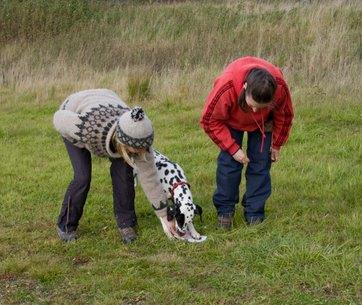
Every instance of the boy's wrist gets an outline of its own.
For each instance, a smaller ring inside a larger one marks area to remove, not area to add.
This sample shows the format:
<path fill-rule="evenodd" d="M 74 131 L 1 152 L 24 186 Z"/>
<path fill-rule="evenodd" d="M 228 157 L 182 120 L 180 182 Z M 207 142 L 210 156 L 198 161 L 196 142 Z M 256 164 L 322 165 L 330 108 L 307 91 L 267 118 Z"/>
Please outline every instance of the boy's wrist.
<path fill-rule="evenodd" d="M 231 147 L 229 147 L 227 151 L 232 155 L 235 155 L 233 154 L 237 153 L 238 150 L 241 149 L 239 145 L 237 143 L 233 143 Z"/>

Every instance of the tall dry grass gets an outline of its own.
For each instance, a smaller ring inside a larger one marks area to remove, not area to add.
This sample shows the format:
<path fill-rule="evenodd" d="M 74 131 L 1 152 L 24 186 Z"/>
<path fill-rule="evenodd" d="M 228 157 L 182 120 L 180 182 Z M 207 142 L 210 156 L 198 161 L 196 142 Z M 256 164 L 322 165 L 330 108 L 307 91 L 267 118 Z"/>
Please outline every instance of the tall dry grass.
<path fill-rule="evenodd" d="M 16 1 L 4 0 L 0 6 L 0 40 L 1 64 L 0 85 L 4 87 L 10 86 L 22 90 L 35 87 L 47 87 L 71 83 L 77 88 L 95 86 L 107 86 L 126 92 L 131 96 L 132 82 L 149 84 L 147 97 L 170 98 L 198 99 L 206 94 L 211 82 L 227 63 L 243 55 L 254 55 L 266 58 L 282 68 L 293 87 L 315 86 L 324 92 L 334 94 L 342 91 L 360 93 L 362 64 L 362 6 L 359 1 L 290 1 L 202 1 L 173 2 L 168 4 L 146 1 L 141 4 L 130 1 Z"/>

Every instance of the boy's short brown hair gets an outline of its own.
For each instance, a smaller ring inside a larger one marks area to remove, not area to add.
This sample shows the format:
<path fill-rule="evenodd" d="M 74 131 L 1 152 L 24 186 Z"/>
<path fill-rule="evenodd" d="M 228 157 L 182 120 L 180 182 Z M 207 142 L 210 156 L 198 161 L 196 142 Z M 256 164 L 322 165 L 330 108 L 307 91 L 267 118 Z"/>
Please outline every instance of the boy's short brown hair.
<path fill-rule="evenodd" d="M 261 104 L 265 104 L 270 103 L 273 99 L 277 86 L 276 80 L 274 78 L 267 70 L 259 68 L 255 68 L 250 71 L 246 78 L 246 85 L 247 83 L 246 91 L 246 95 L 251 95 L 251 96 L 255 102 Z"/>

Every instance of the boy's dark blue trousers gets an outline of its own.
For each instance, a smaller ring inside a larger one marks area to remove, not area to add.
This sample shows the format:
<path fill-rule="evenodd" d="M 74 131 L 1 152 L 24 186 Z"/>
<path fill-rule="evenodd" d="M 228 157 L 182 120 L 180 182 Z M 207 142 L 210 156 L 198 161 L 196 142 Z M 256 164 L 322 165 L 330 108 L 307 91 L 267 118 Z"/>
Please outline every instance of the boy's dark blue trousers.
<path fill-rule="evenodd" d="M 251 132 L 247 132 L 248 136 L 247 143 L 247 155 L 250 160 L 245 172 L 246 180 L 246 189 L 242 201 L 244 208 L 244 216 L 247 222 L 252 222 L 264 219 L 264 212 L 265 202 L 271 194 L 271 181 L 270 176 L 271 160 L 270 149 L 272 136 L 272 132 L 265 132 L 266 136 L 262 153 L 260 151 L 262 136 L 260 130 Z M 219 215 L 229 216 L 234 214 L 235 210 L 235 206 L 239 201 L 239 188 L 241 180 L 241 173 L 244 165 L 237 161 L 226 151 L 221 151 L 218 157 L 217 162 L 216 181 L 217 187 L 213 197 L 213 201 Z M 241 147 L 242 144 L 244 132 L 232 129 L 230 129 L 231 135 Z"/>

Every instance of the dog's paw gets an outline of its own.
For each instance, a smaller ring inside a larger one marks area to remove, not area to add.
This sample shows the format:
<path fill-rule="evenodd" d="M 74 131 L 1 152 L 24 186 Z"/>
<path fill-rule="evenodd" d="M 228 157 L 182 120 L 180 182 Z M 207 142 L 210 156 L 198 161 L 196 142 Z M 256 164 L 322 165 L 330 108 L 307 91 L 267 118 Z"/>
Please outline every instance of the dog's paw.
<path fill-rule="evenodd" d="M 198 233 L 194 234 L 191 234 L 192 238 L 197 240 L 201 238 L 201 235 Z"/>
<path fill-rule="evenodd" d="M 188 242 L 193 243 L 201 243 L 207 240 L 207 236 L 200 235 L 200 238 L 198 239 L 192 239 L 188 240 Z"/>
<path fill-rule="evenodd" d="M 204 242 L 207 238 L 207 236 L 204 236 L 197 233 L 195 237 L 190 234 L 190 232 L 187 232 L 185 236 L 183 237 L 183 241 L 184 240 L 190 243 L 200 243 Z"/>

